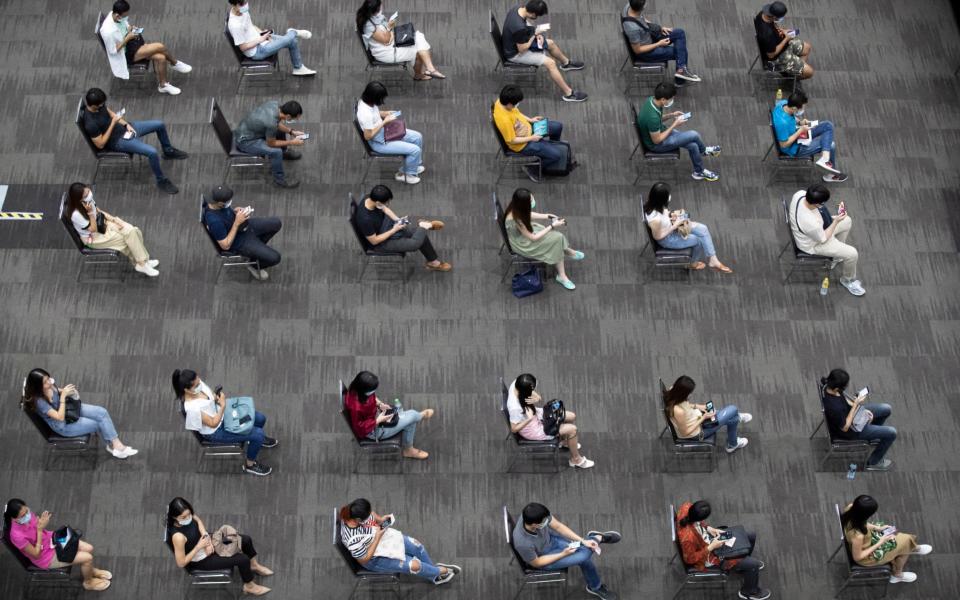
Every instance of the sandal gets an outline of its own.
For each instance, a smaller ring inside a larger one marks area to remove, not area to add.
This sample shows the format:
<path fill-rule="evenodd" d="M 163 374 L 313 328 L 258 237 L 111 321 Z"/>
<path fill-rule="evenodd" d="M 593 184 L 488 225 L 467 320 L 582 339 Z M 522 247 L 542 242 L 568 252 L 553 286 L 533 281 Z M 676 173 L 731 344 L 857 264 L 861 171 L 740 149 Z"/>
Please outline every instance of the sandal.
<path fill-rule="evenodd" d="M 427 81 L 433 79 L 429 74 L 424 73 L 423 75 L 419 76 L 415 76 L 413 77 L 414 81 Z"/>
<path fill-rule="evenodd" d="M 432 71 L 425 71 L 424 74 L 425 74 L 432 77 L 432 78 L 441 79 L 446 79 L 446 76 L 436 70 Z"/>
<path fill-rule="evenodd" d="M 421 450 L 416 450 L 417 454 L 408 454 L 409 449 L 405 449 L 403 452 L 403 457 L 410 458 L 419 460 L 423 460 L 428 459 L 429 453 Z"/>
<path fill-rule="evenodd" d="M 82 585 L 85 590 L 90 591 L 102 591 L 107 589 L 111 585 L 111 581 L 109 580 L 94 577 L 89 580 L 84 581 Z"/>
<path fill-rule="evenodd" d="M 720 273 L 731 274 L 733 273 L 732 269 L 721 263 L 720 262 L 719 266 L 712 266 L 711 269 L 715 271 Z"/>
<path fill-rule="evenodd" d="M 106 580 L 112 580 L 112 573 L 106 570 L 94 569 L 93 573 L 95 578 Z"/>
<path fill-rule="evenodd" d="M 423 420 L 429 420 L 434 414 L 434 409 L 430 408 L 422 411 L 421 410 L 421 415 Z"/>
<path fill-rule="evenodd" d="M 443 229 L 445 225 L 443 221 L 435 220 L 431 220 L 433 221 L 429 221 L 431 225 L 431 229 L 435 231 L 437 231 Z"/>
<path fill-rule="evenodd" d="M 698 271 L 706 268 L 706 264 L 700 261 L 695 261 L 697 262 L 690 263 L 687 268 L 690 270 Z"/>

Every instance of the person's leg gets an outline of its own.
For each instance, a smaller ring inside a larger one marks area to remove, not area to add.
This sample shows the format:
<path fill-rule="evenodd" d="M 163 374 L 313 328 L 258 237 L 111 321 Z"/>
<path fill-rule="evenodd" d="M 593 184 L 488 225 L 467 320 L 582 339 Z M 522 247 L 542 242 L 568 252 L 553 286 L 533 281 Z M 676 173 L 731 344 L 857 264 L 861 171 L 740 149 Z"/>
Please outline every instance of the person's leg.
<path fill-rule="evenodd" d="M 580 568 L 586 584 L 589 589 L 594 590 L 598 589 L 602 583 L 601 578 L 592 560 L 594 553 L 590 548 L 582 545 L 576 551 L 544 567 L 543 570 L 559 570 L 576 566 Z M 544 553 L 548 554 L 561 552 L 570 542 L 552 533 L 550 534 L 552 541 Z"/>
<path fill-rule="evenodd" d="M 675 52 L 676 70 L 679 71 L 683 69 L 687 66 L 688 58 L 686 43 L 685 30 L 678 28 L 674 28 L 669 35 L 671 42 L 669 48 L 673 48 Z"/>
<path fill-rule="evenodd" d="M 379 439 L 386 439 L 402 432 L 402 443 L 404 448 L 412 448 L 415 438 L 416 426 L 422 419 L 422 413 L 419 411 L 406 409 L 408 410 L 401 410 L 397 424 L 389 427 L 381 426 L 377 428 L 377 434 Z"/>
<path fill-rule="evenodd" d="M 284 35 L 273 34 L 270 40 L 263 44 L 257 46 L 253 59 L 256 60 L 264 60 L 278 53 L 282 49 L 287 48 L 289 52 L 291 63 L 295 70 L 303 66 L 301 55 L 297 39 L 296 30 L 288 29 Z"/>
<path fill-rule="evenodd" d="M 417 175 L 422 161 L 423 138 L 421 133 L 411 129 L 407 129 L 405 135 L 402 139 L 403 142 L 417 146 L 419 148 L 419 152 L 407 156 L 405 163 L 405 173 Z"/>
<path fill-rule="evenodd" d="M 669 45 L 655 48 L 648 52 L 638 55 L 639 59 L 643 62 L 666 62 L 672 60 L 677 61 L 677 51 L 674 45 Z M 678 61 L 677 63 L 677 71 L 680 67 Z"/>
<path fill-rule="evenodd" d="M 717 262 L 716 255 L 716 251 L 713 243 L 711 234 L 706 226 L 700 223 L 695 223 L 690 232 L 691 236 L 696 238 L 700 246 L 701 254 L 707 258 L 711 265 Z"/>
<path fill-rule="evenodd" d="M 418 168 L 421 163 L 422 148 L 418 145 L 401 140 L 397 140 L 384 143 L 371 141 L 370 146 L 376 152 L 389 155 L 401 155 L 405 157 L 402 171 L 405 175 L 412 176 L 416 176 Z"/>
<path fill-rule="evenodd" d="M 167 75 L 167 63 L 175 64 L 177 61 L 163 43 L 157 42 L 152 43 L 147 43 L 141 46 L 134 55 L 133 61 L 150 60 L 154 66 L 157 80 L 159 85 L 162 86 L 168 82 Z"/>
<path fill-rule="evenodd" d="M 285 177 L 283 162 L 283 152 L 281 148 L 274 148 L 269 146 L 264 139 L 258 139 L 254 140 L 246 140 L 236 144 L 238 150 L 242 152 L 254 155 L 268 157 L 271 163 L 271 168 L 274 179 L 282 181 Z"/>
<path fill-rule="evenodd" d="M 541 158 L 543 171 L 555 173 L 562 172 L 566 164 L 566 149 L 563 145 L 541 140 L 538 142 L 529 142 L 519 153 L 528 156 L 537 156 Z"/>
<path fill-rule="evenodd" d="M 556 61 L 558 65 L 566 65 L 569 61 L 569 59 L 561 50 L 554 40 L 545 38 L 546 46 L 546 52 Z"/>
<path fill-rule="evenodd" d="M 654 145 L 651 150 L 656 153 L 662 153 L 671 152 L 679 148 L 684 148 L 688 151 L 695 173 L 701 173 L 703 169 L 702 153 L 705 151 L 706 147 L 703 143 L 698 132 L 694 131 L 687 131 L 681 132 L 673 131 L 662 141 L 658 144 Z"/>
<path fill-rule="evenodd" d="M 221 427 L 212 434 L 205 436 L 210 441 L 226 443 L 246 443 L 246 461 L 249 466 L 255 463 L 258 455 L 264 443 L 265 434 L 262 428 L 255 425 L 251 431 L 245 435 L 241 435 L 228 432 Z"/>
<path fill-rule="evenodd" d="M 738 444 L 737 430 L 740 420 L 739 412 L 737 407 L 733 405 L 726 405 L 716 413 L 716 424 L 717 428 L 726 427 L 727 437 L 727 448 L 736 448 Z"/>
<path fill-rule="evenodd" d="M 158 119 L 153 120 L 139 121 L 131 122 L 131 126 L 137 131 L 137 138 L 142 138 L 151 133 L 156 133 L 157 137 L 162 149 L 166 152 L 173 148 L 167 131 L 163 121 Z"/>
<path fill-rule="evenodd" d="M 79 566 L 83 577 L 84 581 L 89 581 L 95 577 L 94 573 L 93 558 L 92 553 L 78 550 L 72 563 L 74 565 Z"/>
<path fill-rule="evenodd" d="M 802 41 L 802 48 L 800 52 L 800 56 L 805 59 L 807 58 L 812 51 L 812 44 L 806 41 Z"/>
<path fill-rule="evenodd" d="M 404 229 L 400 232 L 403 237 L 386 240 L 376 247 L 388 252 L 407 252 L 420 251 L 428 262 L 432 262 L 438 260 L 438 256 L 429 241 L 426 230 L 418 226 L 415 227 L 411 225 Z"/>
<path fill-rule="evenodd" d="M 248 219 L 247 224 L 260 241 L 267 243 L 271 240 L 274 235 L 280 231 L 282 227 L 282 223 L 279 218 L 273 217 L 257 217 Z"/>
<path fill-rule="evenodd" d="M 243 553 L 239 553 L 229 557 L 220 556 L 215 554 L 208 556 L 201 561 L 195 563 L 196 567 L 205 570 L 216 570 L 237 568 L 240 574 L 242 581 L 246 584 L 252 583 L 254 575 L 251 568 L 251 559 Z"/>
<path fill-rule="evenodd" d="M 81 404 L 80 414 L 81 418 L 91 419 L 96 421 L 99 434 L 102 439 L 115 447 L 120 446 L 118 433 L 107 410 L 100 406 L 89 404 L 85 402 Z"/>
<path fill-rule="evenodd" d="M 555 84 L 560 90 L 565 97 L 573 93 L 573 88 L 567 84 L 559 68 L 557 61 L 552 58 L 544 56 L 543 59 L 542 66 L 547 70 L 550 77 Z"/>
<path fill-rule="evenodd" d="M 149 259 L 149 254 L 144 246 L 142 231 L 137 227 L 131 226 L 119 231 L 122 236 L 125 244 L 130 254 L 131 259 L 139 266 Z"/>
<path fill-rule="evenodd" d="M 572 462 L 578 463 L 582 458 L 581 454 L 578 448 L 578 430 L 575 424 L 565 422 L 559 426 L 559 438 L 567 443 L 570 453 Z M 560 276 L 565 278 L 565 274 Z"/>
<path fill-rule="evenodd" d="M 423 545 L 417 540 L 405 535 L 404 540 L 405 552 L 408 569 L 410 573 L 433 582 L 441 574 L 441 568 L 436 566 L 431 559 Z"/>
<path fill-rule="evenodd" d="M 858 259 L 858 251 L 853 247 L 843 242 L 835 236 L 834 237 L 814 247 L 814 254 L 822 256 L 827 256 L 842 261 L 842 266 L 841 279 L 848 281 L 856 280 L 856 270 Z"/>
<path fill-rule="evenodd" d="M 166 178 L 161 168 L 158 152 L 153 146 L 142 141 L 137 137 L 129 139 L 121 139 L 114 142 L 112 149 L 116 151 L 142 155 L 147 158 L 151 169 L 157 181 L 162 180 Z M 132 124 L 136 128 L 136 125 Z"/>
<path fill-rule="evenodd" d="M 675 231 L 658 241 L 659 246 L 670 249 L 677 249 L 694 248 L 695 250 L 693 257 L 695 261 L 703 259 L 700 255 L 700 241 L 696 236 L 690 235 L 685 238 Z"/>
<path fill-rule="evenodd" d="M 258 237 L 254 231 L 249 230 L 238 233 L 235 242 L 236 251 L 243 256 L 259 261 L 260 268 L 265 269 L 273 267 L 280 263 L 281 259 L 280 253 L 266 244 L 263 240 Z"/>
<path fill-rule="evenodd" d="M 863 440 L 874 441 L 878 441 L 879 443 L 868 459 L 867 465 L 875 465 L 883 460 L 887 452 L 897 438 L 897 431 L 894 427 L 883 425 L 877 425 L 870 423 L 859 433 L 858 438 Z"/>
<path fill-rule="evenodd" d="M 845 244 L 852 227 L 852 218 L 848 214 L 837 226 L 834 231 L 834 238 Z"/>
<path fill-rule="evenodd" d="M 870 424 L 878 426 L 884 425 L 887 418 L 889 418 L 892 413 L 892 406 L 886 403 L 865 403 L 863 406 L 864 409 L 869 411 L 873 414 L 873 418 Z"/>
<path fill-rule="evenodd" d="M 749 556 L 739 560 L 736 565 L 730 569 L 739 574 L 742 578 L 740 591 L 745 597 L 760 592 L 759 581 L 759 570 L 760 562 L 756 559 Z"/>

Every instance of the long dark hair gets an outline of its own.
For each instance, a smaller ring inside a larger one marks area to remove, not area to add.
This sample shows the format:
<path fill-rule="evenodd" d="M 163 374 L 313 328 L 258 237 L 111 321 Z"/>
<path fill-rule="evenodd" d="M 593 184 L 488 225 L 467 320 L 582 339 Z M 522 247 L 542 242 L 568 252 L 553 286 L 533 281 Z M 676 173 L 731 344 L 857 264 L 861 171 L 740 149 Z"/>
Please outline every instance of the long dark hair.
<path fill-rule="evenodd" d="M 75 182 L 70 185 L 68 190 L 65 214 L 67 215 L 71 215 L 75 212 L 80 212 L 82 215 L 86 215 L 86 211 L 83 206 L 82 201 L 84 196 L 84 192 L 89 186 L 81 182 Z"/>
<path fill-rule="evenodd" d="M 348 388 L 348 392 L 353 392 L 357 397 L 358 402 L 362 404 L 368 400 L 368 393 L 377 389 L 379 385 L 379 380 L 376 375 L 368 371 L 360 371 L 351 382 Z"/>
<path fill-rule="evenodd" d="M 514 219 L 522 223 L 528 231 L 533 232 L 531 220 L 531 202 L 532 194 L 527 188 L 518 188 L 515 191 L 510 202 L 505 210 L 505 216 L 512 215 Z"/>
<path fill-rule="evenodd" d="M 685 375 L 681 375 L 667 391 L 664 395 L 664 409 L 668 418 L 672 415 L 673 408 L 687 399 L 694 390 L 696 385 L 693 379 Z"/>
<path fill-rule="evenodd" d="M 841 514 L 841 522 L 843 529 L 851 527 L 863 534 L 868 534 L 867 524 L 867 520 L 877 512 L 878 508 L 878 503 L 874 498 L 868 495 L 860 495 L 854 500 L 849 509 Z"/>
<path fill-rule="evenodd" d="M 644 214 L 649 214 L 652 212 L 662 212 L 668 204 L 670 197 L 671 187 L 666 183 L 661 181 L 654 184 L 651 188 L 646 200 L 643 205 L 643 210 Z"/>
<path fill-rule="evenodd" d="M 188 369 L 177 369 L 173 372 L 172 379 L 172 385 L 177 399 L 182 403 L 184 400 L 184 395 L 186 390 L 197 376 L 195 371 Z"/>
<path fill-rule="evenodd" d="M 18 517 L 19 513 L 26 504 L 24 501 L 18 498 L 13 498 L 8 500 L 3 514 L 3 530 L 8 538 L 9 536 L 8 532 L 12 521 Z"/>
<path fill-rule="evenodd" d="M 531 374 L 527 373 L 523 373 L 516 378 L 515 385 L 520 405 L 524 412 L 535 412 L 535 407 L 528 400 L 534 392 L 537 382 L 535 377 Z"/>
<path fill-rule="evenodd" d="M 191 516 L 195 517 L 194 509 L 188 501 L 181 497 L 176 497 L 169 503 L 166 518 L 166 527 L 167 531 L 166 538 L 166 542 L 169 547 L 173 548 L 171 537 L 178 529 L 177 517 L 185 511 L 183 510 L 190 510 Z"/>
<path fill-rule="evenodd" d="M 380 9 L 382 5 L 382 0 L 365 0 L 356 13 L 356 21 L 357 31 L 362 33 L 365 25 Z"/>
<path fill-rule="evenodd" d="M 711 507 L 708 501 L 702 500 L 698 500 L 692 504 L 685 517 L 679 520 L 678 524 L 681 526 L 687 526 L 702 521 L 711 515 Z"/>
<path fill-rule="evenodd" d="M 50 374 L 42 368 L 34 368 L 27 375 L 24 386 L 22 402 L 25 408 L 33 409 L 36 399 L 43 396 L 43 385 L 45 377 L 50 377 Z"/>

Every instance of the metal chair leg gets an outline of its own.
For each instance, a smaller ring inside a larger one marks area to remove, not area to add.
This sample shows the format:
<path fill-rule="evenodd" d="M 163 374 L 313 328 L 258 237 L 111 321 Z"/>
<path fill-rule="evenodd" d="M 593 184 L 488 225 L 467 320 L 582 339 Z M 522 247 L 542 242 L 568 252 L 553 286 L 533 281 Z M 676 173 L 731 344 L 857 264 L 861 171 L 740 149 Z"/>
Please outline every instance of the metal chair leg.
<path fill-rule="evenodd" d="M 760 58 L 760 54 L 756 55 L 748 70 L 748 74 L 750 74 L 758 62 Z"/>
<path fill-rule="evenodd" d="M 818 424 L 816 428 L 813 432 L 808 439 L 813 439 L 813 438 L 824 424 L 824 420 L 822 418 L 819 424 Z"/>
<path fill-rule="evenodd" d="M 843 546 L 843 542 L 842 541 L 826 561 L 826 564 L 829 564 L 837 554 Z"/>
<path fill-rule="evenodd" d="M 369 257 L 364 255 L 361 259 L 362 266 L 357 280 L 359 282 L 361 282 L 366 269 L 370 259 Z"/>

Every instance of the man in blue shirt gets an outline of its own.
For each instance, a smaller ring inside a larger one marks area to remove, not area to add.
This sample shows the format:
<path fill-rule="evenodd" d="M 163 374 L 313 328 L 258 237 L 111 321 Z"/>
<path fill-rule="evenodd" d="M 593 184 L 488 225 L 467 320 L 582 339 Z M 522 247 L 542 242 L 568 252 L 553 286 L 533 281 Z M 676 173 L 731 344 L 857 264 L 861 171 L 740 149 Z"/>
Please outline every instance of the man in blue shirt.
<path fill-rule="evenodd" d="M 844 182 L 848 177 L 840 171 L 837 162 L 833 124 L 828 121 L 821 121 L 811 128 L 811 122 L 803 117 L 808 98 L 803 91 L 798 90 L 791 94 L 788 99 L 777 101 L 772 113 L 772 119 L 777 141 L 780 147 L 780 152 L 795 157 L 810 157 L 819 153 L 820 157 L 815 164 L 828 172 L 822 179 L 826 182 Z"/>
<path fill-rule="evenodd" d="M 261 217 L 253 218 L 249 216 L 254 210 L 249 207 L 232 207 L 233 190 L 224 186 L 217 186 L 213 190 L 203 213 L 203 221 L 208 231 L 223 250 L 239 254 L 250 259 L 259 261 L 260 270 L 251 264 L 247 268 L 256 280 L 264 281 L 269 277 L 265 270 L 280 263 L 281 254 L 266 244 L 282 227 L 281 221 L 274 217 Z"/>

